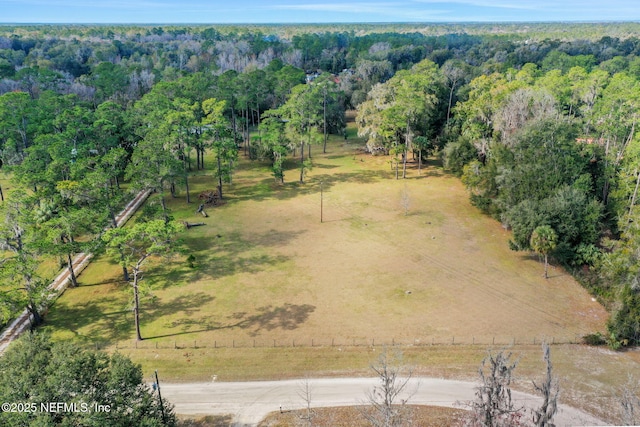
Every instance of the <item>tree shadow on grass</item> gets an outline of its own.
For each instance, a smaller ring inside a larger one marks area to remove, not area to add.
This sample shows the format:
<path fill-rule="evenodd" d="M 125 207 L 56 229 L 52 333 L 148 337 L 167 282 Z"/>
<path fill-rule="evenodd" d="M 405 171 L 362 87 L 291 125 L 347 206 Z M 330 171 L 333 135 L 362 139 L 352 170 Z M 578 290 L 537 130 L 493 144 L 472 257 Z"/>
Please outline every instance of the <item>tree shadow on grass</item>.
<path fill-rule="evenodd" d="M 264 233 L 253 233 L 250 239 L 245 239 L 240 232 L 236 231 L 230 233 L 214 235 L 208 238 L 195 234 L 185 233 L 182 238 L 184 245 L 195 258 L 194 268 L 190 268 L 186 263 L 176 265 L 176 261 L 153 266 L 144 277 L 146 281 L 152 289 L 163 289 L 180 284 L 197 281 L 206 278 L 217 279 L 241 273 L 259 273 L 267 267 L 272 268 L 289 261 L 289 257 L 282 255 L 266 253 L 260 253 L 262 248 L 266 248 L 285 245 L 292 240 L 305 233 L 305 230 L 295 231 L 280 231 L 272 229 Z"/>
<path fill-rule="evenodd" d="M 313 165 L 314 170 L 315 169 L 335 169 L 339 167 L 340 166 L 330 164 L 318 163 L 317 163 Z"/>
<path fill-rule="evenodd" d="M 289 330 L 293 330 L 297 328 L 308 319 L 309 315 L 315 311 L 315 306 L 307 304 L 300 305 L 287 303 L 279 307 L 268 306 L 264 306 L 257 309 L 258 314 L 249 315 L 245 312 L 236 312 L 229 318 L 239 321 L 226 327 L 238 327 L 242 329 L 253 329 L 248 335 L 253 336 L 258 335 L 262 330 L 271 331 L 276 329 Z"/>
<path fill-rule="evenodd" d="M 60 300 L 54 304 L 55 314 L 45 318 L 45 327 L 51 322 L 55 323 L 55 328 L 62 331 L 67 330 L 82 340 L 93 342 L 105 341 L 112 342 L 130 338 L 133 327 L 133 317 L 132 310 L 121 304 L 121 300 L 115 297 L 103 297 L 98 301 L 87 301 L 80 306 L 72 305 Z M 93 325 L 87 330 L 87 325 Z"/>
<path fill-rule="evenodd" d="M 385 179 L 389 179 L 391 175 L 390 171 L 367 170 L 362 170 L 364 171 L 329 174 L 320 174 L 309 177 L 302 183 L 295 181 L 288 182 L 283 185 L 274 183 L 273 179 L 264 179 L 258 182 L 243 186 L 238 183 L 234 190 L 233 195 L 226 201 L 231 204 L 237 203 L 245 200 L 258 201 L 271 200 L 275 199 L 280 200 L 287 200 L 304 194 L 319 193 L 322 182 L 323 190 L 327 191 L 337 183 L 352 182 L 364 184 L 375 183 Z"/>
<path fill-rule="evenodd" d="M 214 301 L 215 297 L 202 292 L 198 292 L 178 296 L 169 301 L 148 303 L 141 314 L 141 321 L 144 323 L 143 317 L 147 322 L 153 322 L 171 315 L 180 314 L 180 319 L 163 324 L 169 329 L 179 329 L 179 332 L 158 335 L 145 338 L 158 338 L 184 334 L 205 331 L 214 326 L 208 317 L 197 316 L 202 307 Z M 199 330 L 190 330 L 196 326 Z"/>
<path fill-rule="evenodd" d="M 175 336 L 211 331 L 237 328 L 246 330 L 250 329 L 249 336 L 258 336 L 262 330 L 270 331 L 278 329 L 285 330 L 292 330 L 296 329 L 309 318 L 310 314 L 315 311 L 315 306 L 307 304 L 301 305 L 286 303 L 280 307 L 266 306 L 258 308 L 256 314 L 250 314 L 246 312 L 237 312 L 228 317 L 226 322 L 219 322 L 207 316 L 203 317 L 184 317 L 166 324 L 166 328 L 181 328 L 180 332 L 171 333 L 149 337 L 147 339 L 165 338 Z M 168 312 L 162 313 L 165 309 L 153 314 L 159 317 L 176 312 L 167 306 Z M 215 298 L 204 295 L 204 299 L 213 300 Z M 202 296 L 196 296 L 197 301 L 203 301 Z M 175 306 L 172 302 L 171 307 Z"/>

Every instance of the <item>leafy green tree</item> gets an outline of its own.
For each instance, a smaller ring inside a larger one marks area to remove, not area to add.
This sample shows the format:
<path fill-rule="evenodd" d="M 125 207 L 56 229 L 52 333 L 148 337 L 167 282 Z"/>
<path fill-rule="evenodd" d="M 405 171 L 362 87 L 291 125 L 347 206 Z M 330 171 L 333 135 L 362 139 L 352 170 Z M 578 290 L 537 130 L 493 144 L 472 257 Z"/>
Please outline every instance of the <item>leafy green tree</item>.
<path fill-rule="evenodd" d="M 321 99 L 321 104 L 317 107 L 318 111 L 322 118 L 321 124 L 323 133 L 323 153 L 326 153 L 327 140 L 329 132 L 344 134 L 345 122 L 344 95 L 329 73 L 324 73 L 311 83 L 314 90 L 317 94 L 316 96 Z"/>
<path fill-rule="evenodd" d="M 215 153 L 217 164 L 218 192 L 221 200 L 223 196 L 222 187 L 222 182 L 231 182 L 232 167 L 238 156 L 238 147 L 233 139 L 229 121 L 224 115 L 224 111 L 226 107 L 226 101 L 218 101 L 215 97 L 203 101 L 202 108 L 205 115 L 203 119 L 203 126 L 207 137 L 211 139 L 211 146 Z"/>
<path fill-rule="evenodd" d="M 454 96 L 458 88 L 467 81 L 468 82 L 467 78 L 469 78 L 469 67 L 463 61 L 457 60 L 448 60 L 442 65 L 441 70 L 445 80 L 446 86 L 449 91 L 447 111 L 446 122 L 448 125 L 451 117 L 451 111 L 454 104 Z"/>
<path fill-rule="evenodd" d="M 272 162 L 272 170 L 275 181 L 284 184 L 284 169 L 283 165 L 285 157 L 291 150 L 291 146 L 290 142 L 287 138 L 285 131 L 285 124 L 279 116 L 270 114 L 268 111 L 260 125 L 260 134 L 259 143 L 261 150 L 258 158 L 268 157 Z"/>
<path fill-rule="evenodd" d="M 90 84 L 96 88 L 96 94 L 98 103 L 111 99 L 117 100 L 124 103 L 124 94 L 126 89 L 129 84 L 129 74 L 124 66 L 108 62 L 101 62 L 93 68 L 88 79 Z"/>
<path fill-rule="evenodd" d="M 311 85 L 298 85 L 292 89 L 291 93 L 286 103 L 277 109 L 277 113 L 284 122 L 285 133 L 290 141 L 297 141 L 300 148 L 300 183 L 304 183 L 305 172 L 310 166 L 309 162 L 305 161 L 305 144 L 309 145 L 309 155 L 311 151 L 311 145 L 322 142 L 322 136 L 318 131 L 318 126 L 322 123 L 322 119 L 317 107 L 323 102 Z"/>
<path fill-rule="evenodd" d="M 406 166 L 409 153 L 415 150 L 414 137 L 419 136 L 429 137 L 433 135 L 435 130 L 434 121 L 438 118 L 437 106 L 443 93 L 444 86 L 443 79 L 436 65 L 430 61 L 426 60 L 415 65 L 411 70 L 402 70 L 383 85 L 375 86 L 369 94 L 369 99 L 359 106 L 356 120 L 359 126 L 358 134 L 369 138 L 368 145 L 371 150 L 380 145 L 394 152 L 396 156 L 396 176 L 398 176 L 399 163 L 397 155 L 402 153 L 403 177 L 406 178 Z M 417 147 L 421 152 L 423 147 Z"/>
<path fill-rule="evenodd" d="M 611 335 L 613 347 L 621 346 L 637 346 L 640 342 L 640 287 L 636 280 L 635 282 L 623 284 L 617 299 L 617 307 L 607 323 L 608 329 Z"/>
<path fill-rule="evenodd" d="M 601 198 L 606 207 L 608 203 L 611 188 L 615 186 L 615 180 L 625 156 L 625 151 L 634 138 L 640 105 L 640 81 L 626 73 L 619 73 L 610 78 L 607 85 L 603 88 L 593 107 L 593 127 L 598 138 L 594 143 L 602 146 L 603 150 L 602 157 L 602 193 Z"/>
<path fill-rule="evenodd" d="M 0 279 L 3 284 L 4 291 L 0 293 L 0 324 L 5 323 L 26 307 L 32 317 L 34 325 L 39 325 L 42 320 L 42 314 L 49 294 L 46 282 L 36 273 L 39 264 L 38 253 L 38 245 L 33 232 L 31 213 L 33 212 L 32 202 L 27 194 L 17 189 L 8 198 L 5 208 L 5 219 L 0 225 Z"/>
<path fill-rule="evenodd" d="M 32 120 L 34 103 L 26 92 L 10 92 L 0 95 L 0 163 L 8 165 L 14 165 L 20 163 L 25 155 L 25 150 L 33 143 L 33 131 L 30 121 Z"/>
<path fill-rule="evenodd" d="M 462 137 L 457 141 L 449 142 L 444 148 L 443 152 L 444 168 L 457 176 L 462 176 L 464 166 L 477 159 L 477 150 L 466 138 Z"/>
<path fill-rule="evenodd" d="M 107 252 L 118 262 L 132 272 L 133 279 L 130 283 L 133 291 L 134 307 L 133 307 L 136 336 L 137 340 L 142 340 L 140 329 L 140 282 L 143 277 L 142 267 L 150 257 L 168 257 L 177 251 L 176 234 L 184 227 L 180 224 L 172 221 L 168 222 L 161 220 L 153 220 L 148 222 L 139 222 L 130 227 L 110 229 L 103 234 L 102 239 L 106 244 Z"/>
<path fill-rule="evenodd" d="M 34 411 L 0 412 L 0 424 L 7 427 L 32 426 L 102 426 L 125 427 L 134 426 L 157 427 L 177 426 L 177 420 L 171 404 L 165 400 L 161 402 L 144 382 L 141 367 L 119 353 L 111 355 L 86 349 L 70 342 L 53 342 L 48 335 L 41 333 L 31 333 L 25 335 L 10 346 L 0 360 L 0 399 L 4 402 L 14 402 L 34 407 Z M 41 410 L 41 405 L 51 403 L 66 403 L 71 410 L 64 410 L 54 407 L 49 410 Z"/>
<path fill-rule="evenodd" d="M 94 242 L 87 238 L 98 233 L 104 222 L 96 210 L 97 206 L 88 200 L 80 204 L 77 195 L 81 193 L 78 189 L 79 183 L 75 181 L 58 181 L 56 187 L 60 195 L 54 199 L 41 199 L 39 206 L 35 209 L 36 219 L 36 231 L 39 245 L 42 252 L 53 255 L 65 260 L 72 288 L 78 286 L 78 282 L 73 266 L 73 258 L 76 254 L 89 251 Z"/>
<path fill-rule="evenodd" d="M 104 155 L 110 150 L 114 148 L 120 147 L 131 151 L 131 138 L 135 135 L 127 121 L 127 113 L 124 108 L 114 101 L 107 101 L 99 104 L 94 114 L 94 120 L 92 126 L 92 149 L 96 150 L 99 155 Z"/>
<path fill-rule="evenodd" d="M 584 251 L 585 247 L 596 244 L 600 234 L 600 223 L 602 216 L 602 204 L 589 197 L 579 189 L 566 186 L 556 190 L 555 194 L 540 201 L 526 200 L 511 208 L 504 213 L 504 218 L 512 228 L 513 234 L 512 249 L 526 250 L 531 248 L 531 236 L 536 227 L 543 225 L 549 225 L 557 234 L 557 246 L 554 252 L 555 257 L 561 262 L 579 266 L 588 260 L 578 251 Z M 592 262 L 595 257 L 591 256 Z"/>
<path fill-rule="evenodd" d="M 545 264 L 544 275 L 546 280 L 548 277 L 548 256 L 550 252 L 554 250 L 557 244 L 557 235 L 551 226 L 543 225 L 535 228 L 535 229 L 531 235 L 530 244 L 534 251 L 544 257 L 544 266 Z"/>
<path fill-rule="evenodd" d="M 634 346 L 640 344 L 640 212 L 633 210 L 630 217 L 620 219 L 623 224 L 629 219 L 629 223 L 624 225 L 620 240 L 614 242 L 610 252 L 603 254 L 602 258 L 600 273 L 613 292 L 615 297 L 614 309 L 607 325 L 610 336 L 610 344 L 615 348 L 622 346 Z"/>
<path fill-rule="evenodd" d="M 171 121 L 167 120 L 167 116 L 174 108 L 174 102 L 180 102 L 184 99 L 170 100 L 170 94 L 173 89 L 167 84 L 155 85 L 153 90 L 136 103 L 133 110 L 135 127 L 138 131 L 141 140 L 137 142 L 125 171 L 125 179 L 131 181 L 135 190 L 150 190 L 158 193 L 160 200 L 165 221 L 169 222 L 169 213 L 166 205 L 165 192 L 169 187 L 174 192 L 176 179 L 184 173 L 184 164 L 171 150 L 174 141 L 167 137 L 167 133 L 171 131 Z"/>
<path fill-rule="evenodd" d="M 195 113 L 198 107 L 198 103 L 191 105 L 187 101 L 182 99 L 174 100 L 174 108 L 166 113 L 165 121 L 161 123 L 158 129 L 158 133 L 164 133 L 166 141 L 165 149 L 170 153 L 174 155 L 176 159 L 172 162 L 176 167 L 176 172 L 180 174 L 186 188 L 186 202 L 190 203 L 189 175 L 190 165 L 190 153 L 197 139 L 197 135 L 194 131 L 197 124 Z M 150 134 L 154 134 L 158 139 L 163 137 L 157 134 L 153 130 Z M 180 169 L 176 166 L 181 163 Z"/>
<path fill-rule="evenodd" d="M 288 64 L 286 64 L 273 73 L 274 79 L 275 80 L 273 84 L 274 88 L 274 94 L 275 98 L 274 103 L 276 107 L 285 103 L 287 97 L 291 92 L 292 88 L 300 84 L 303 84 L 305 80 L 305 74 L 303 70 Z"/>
<path fill-rule="evenodd" d="M 170 219 L 165 197 L 167 187 L 176 178 L 178 165 L 176 164 L 175 157 L 164 148 L 164 140 L 160 139 L 161 135 L 150 135 L 138 144 L 132 155 L 131 161 L 126 169 L 125 178 L 132 182 L 134 188 L 138 190 L 150 190 L 158 193 L 164 218 L 167 223 Z"/>

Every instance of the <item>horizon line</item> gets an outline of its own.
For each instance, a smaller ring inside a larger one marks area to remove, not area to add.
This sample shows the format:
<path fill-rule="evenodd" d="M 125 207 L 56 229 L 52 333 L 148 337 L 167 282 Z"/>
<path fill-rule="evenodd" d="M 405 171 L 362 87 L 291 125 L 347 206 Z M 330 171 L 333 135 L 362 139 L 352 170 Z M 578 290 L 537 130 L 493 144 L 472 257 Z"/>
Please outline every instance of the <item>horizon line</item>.
<path fill-rule="evenodd" d="M 234 25 L 453 25 L 502 24 L 506 25 L 519 24 L 640 24 L 640 20 L 552 20 L 522 21 L 518 20 L 492 21 L 485 21 L 366 21 L 344 22 L 340 21 L 322 22 L 212 22 L 208 23 L 198 22 L 0 22 L 0 26 L 31 26 L 38 25 L 47 26 L 68 25 L 89 26 L 94 25 L 98 26 L 111 25 L 115 26 L 124 25 L 151 26 L 149 25 L 180 26 Z"/>

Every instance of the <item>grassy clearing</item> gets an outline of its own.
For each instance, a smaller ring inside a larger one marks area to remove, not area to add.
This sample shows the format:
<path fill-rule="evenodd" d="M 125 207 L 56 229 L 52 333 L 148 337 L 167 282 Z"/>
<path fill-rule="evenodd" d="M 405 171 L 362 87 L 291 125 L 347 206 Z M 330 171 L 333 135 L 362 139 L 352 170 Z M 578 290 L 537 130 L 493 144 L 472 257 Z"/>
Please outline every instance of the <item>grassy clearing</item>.
<path fill-rule="evenodd" d="M 542 267 L 537 257 L 508 250 L 509 233 L 470 205 L 463 185 L 430 163 L 420 177 L 414 167 L 407 180 L 395 180 L 387 158 L 355 154 L 355 146 L 334 141 L 327 155 L 314 154 L 314 167 L 304 185 L 292 181 L 283 186 L 275 184 L 265 165 L 243 161 L 232 186 L 226 189 L 227 204 L 208 210 L 209 218 L 196 217 L 196 203 L 187 206 L 182 195 L 169 202 L 177 220 L 202 221 L 207 224 L 184 232 L 182 238 L 189 254 L 195 257 L 196 268 L 190 269 L 180 256 L 171 261 L 159 260 L 147 266 L 145 280 L 155 297 L 142 303 L 142 336 L 166 346 L 179 339 L 267 344 L 274 341 L 304 344 L 344 341 L 422 343 L 433 341 L 493 342 L 493 336 L 502 341 L 532 342 L 535 337 L 570 341 L 583 334 L 603 329 L 606 313 L 563 269 L 554 269 L 549 280 L 542 278 Z M 127 286 L 119 282 L 119 267 L 100 256 L 81 278 L 83 285 L 59 299 L 47 320 L 57 337 L 112 344 L 133 337 Z M 215 186 L 211 175 L 199 174 L 191 180 L 195 193 Z M 408 216 L 400 204 L 403 192 L 409 195 Z M 320 224 L 320 184 L 323 188 L 324 222 Z M 290 170 L 286 178 L 296 176 L 296 170 Z"/>
<path fill-rule="evenodd" d="M 413 164 L 406 180 L 395 180 L 388 157 L 373 157 L 359 153 L 357 140 L 332 139 L 327 155 L 314 146 L 314 166 L 303 185 L 297 183 L 297 163 L 290 161 L 284 186 L 274 183 L 265 164 L 242 159 L 232 185 L 225 187 L 226 205 L 208 209 L 209 219 L 196 215 L 197 204 L 186 205 L 183 194 L 169 202 L 176 219 L 207 224 L 183 232 L 184 245 L 196 260 L 194 269 L 187 267 L 183 256 L 148 264 L 144 279 L 154 296 L 142 301 L 142 335 L 147 339 L 133 349 L 133 324 L 128 286 L 120 281 L 119 266 L 99 256 L 80 278 L 82 285 L 65 293 L 53 306 L 44 325 L 59 339 L 70 339 L 127 353 L 148 372 L 158 368 L 167 381 L 209 380 L 213 374 L 220 380 L 274 379 L 306 376 L 369 375 L 368 367 L 381 344 L 401 343 L 408 358 L 426 375 L 473 378 L 487 346 L 495 343 L 530 343 L 544 339 L 569 342 L 586 333 L 603 330 L 607 313 L 563 269 L 552 268 L 549 281 L 542 278 L 543 266 L 535 256 L 508 250 L 509 233 L 469 204 L 466 192 L 458 180 L 443 173 L 434 160 L 427 162 L 421 176 Z M 579 406 L 590 406 L 599 395 L 589 384 L 611 388 L 638 360 L 629 354 L 614 355 L 579 346 L 556 346 L 566 362 L 559 362 L 572 392 L 563 395 Z M 521 361 L 523 378 L 537 377 L 541 367 L 539 346 L 521 346 L 531 367 Z M 207 170 L 192 177 L 193 199 L 202 190 L 216 188 L 214 179 Z M 590 359 L 605 367 L 606 377 L 594 379 Z M 320 224 L 320 185 L 323 189 L 324 222 Z M 408 194 L 408 215 L 403 214 L 402 195 Z M 481 345 L 428 346 L 431 342 Z"/>

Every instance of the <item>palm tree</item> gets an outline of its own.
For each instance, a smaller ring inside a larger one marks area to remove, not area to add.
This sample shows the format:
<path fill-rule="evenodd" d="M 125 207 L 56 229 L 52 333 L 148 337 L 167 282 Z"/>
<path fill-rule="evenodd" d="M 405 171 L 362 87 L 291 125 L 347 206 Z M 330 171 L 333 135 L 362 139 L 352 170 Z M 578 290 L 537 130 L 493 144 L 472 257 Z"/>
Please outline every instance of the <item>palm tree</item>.
<path fill-rule="evenodd" d="M 544 256 L 545 267 L 544 274 L 546 280 L 548 277 L 548 254 L 557 246 L 557 235 L 553 228 L 547 225 L 543 225 L 537 227 L 533 232 L 530 239 L 530 245 L 535 252 Z"/>

